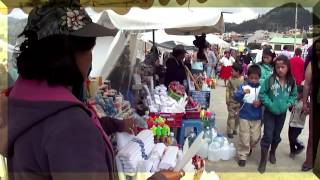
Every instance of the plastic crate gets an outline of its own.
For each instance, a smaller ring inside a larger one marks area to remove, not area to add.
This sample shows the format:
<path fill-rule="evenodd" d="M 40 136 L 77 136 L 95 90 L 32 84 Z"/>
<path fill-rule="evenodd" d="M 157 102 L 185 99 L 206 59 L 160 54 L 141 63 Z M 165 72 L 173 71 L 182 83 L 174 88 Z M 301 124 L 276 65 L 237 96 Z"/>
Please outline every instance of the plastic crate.
<path fill-rule="evenodd" d="M 153 113 L 155 112 L 151 112 L 150 111 L 149 116 L 153 117 L 154 116 L 160 116 L 164 119 L 166 124 L 171 128 L 180 128 L 182 125 L 182 118 L 183 120 L 184 113 L 163 113 L 159 112 Z"/>
<path fill-rule="evenodd" d="M 184 118 L 187 119 L 200 119 L 200 111 L 186 111 Z"/>

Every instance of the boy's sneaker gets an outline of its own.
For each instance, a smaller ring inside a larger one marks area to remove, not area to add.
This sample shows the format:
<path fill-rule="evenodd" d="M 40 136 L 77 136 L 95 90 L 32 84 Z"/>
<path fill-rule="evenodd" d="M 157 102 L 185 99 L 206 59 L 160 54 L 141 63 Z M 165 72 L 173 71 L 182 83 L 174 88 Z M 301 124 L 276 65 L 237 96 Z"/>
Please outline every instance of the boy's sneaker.
<path fill-rule="evenodd" d="M 246 160 L 240 160 L 239 159 L 238 164 L 240 167 L 245 167 L 246 163 Z"/>
<path fill-rule="evenodd" d="M 238 134 L 236 130 L 234 130 L 233 133 L 233 135 L 237 135 Z"/>
<path fill-rule="evenodd" d="M 231 139 L 233 138 L 233 134 L 228 134 L 230 133 L 227 134 L 228 138 L 232 138 Z"/>

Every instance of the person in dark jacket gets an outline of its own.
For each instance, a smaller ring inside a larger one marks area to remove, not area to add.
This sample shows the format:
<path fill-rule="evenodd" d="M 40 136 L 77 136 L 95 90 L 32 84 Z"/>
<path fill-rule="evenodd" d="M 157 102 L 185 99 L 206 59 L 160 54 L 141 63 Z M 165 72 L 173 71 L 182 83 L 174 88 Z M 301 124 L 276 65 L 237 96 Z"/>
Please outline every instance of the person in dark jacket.
<path fill-rule="evenodd" d="M 169 86 L 170 83 L 174 81 L 178 81 L 179 83 L 183 85 L 185 80 L 187 79 L 184 65 L 183 61 L 185 57 L 186 51 L 182 45 L 177 45 L 173 50 L 172 55 L 166 62 L 166 66 L 165 85 L 168 86 Z"/>
<path fill-rule="evenodd" d="M 17 58 L 17 64 L 19 76 L 12 89 L 7 94 L 7 113 L 3 109 L 4 105 L 1 97 L 0 136 L 7 140 L 0 143 L 0 153 L 7 158 L 9 175 L 9 179 L 20 180 L 99 180 L 118 180 L 115 162 L 115 156 L 112 145 L 107 134 L 117 131 L 125 131 L 131 133 L 134 128 L 133 121 L 129 119 L 122 121 L 112 119 L 102 120 L 106 128 L 103 128 L 95 113 L 89 109 L 72 93 L 74 88 L 85 82 L 92 62 L 92 49 L 95 44 L 96 37 L 115 35 L 116 32 L 94 23 L 83 8 L 76 3 L 70 4 L 67 7 L 52 1 L 43 6 L 35 8 L 30 12 L 27 24 L 22 34 L 26 39 L 20 46 L 21 53 Z M 102 129 L 106 129 L 107 133 Z"/>

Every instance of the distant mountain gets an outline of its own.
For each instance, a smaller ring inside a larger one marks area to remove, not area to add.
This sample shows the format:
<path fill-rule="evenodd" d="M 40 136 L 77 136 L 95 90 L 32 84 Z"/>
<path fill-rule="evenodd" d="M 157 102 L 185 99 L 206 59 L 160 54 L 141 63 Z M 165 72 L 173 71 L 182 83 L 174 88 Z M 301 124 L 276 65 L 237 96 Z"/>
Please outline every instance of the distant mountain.
<path fill-rule="evenodd" d="M 230 23 L 225 23 L 226 32 L 234 31 L 238 33 L 252 33 L 257 30 L 280 31 L 278 32 L 286 31 L 295 27 L 295 13 L 296 7 L 295 3 L 288 3 L 273 9 L 267 13 L 263 15 L 259 15 L 259 17 L 255 19 L 246 21 L 240 24 Z M 300 29 L 305 28 L 303 29 L 308 29 L 308 26 L 320 22 L 319 18 L 312 13 L 305 9 L 300 5 L 298 5 L 298 20 L 297 27 Z M 317 21 L 313 23 L 313 17 Z"/>

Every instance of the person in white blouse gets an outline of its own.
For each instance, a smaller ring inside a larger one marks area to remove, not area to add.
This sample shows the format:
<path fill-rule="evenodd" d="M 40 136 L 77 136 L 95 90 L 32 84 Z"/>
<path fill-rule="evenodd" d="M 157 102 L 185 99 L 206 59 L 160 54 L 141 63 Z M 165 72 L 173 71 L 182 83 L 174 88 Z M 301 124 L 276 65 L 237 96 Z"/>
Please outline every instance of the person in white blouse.
<path fill-rule="evenodd" d="M 230 51 L 230 50 L 228 49 L 224 51 L 224 56 L 221 60 L 220 58 L 220 62 L 222 65 L 220 76 L 220 78 L 224 80 L 224 81 L 226 87 L 226 81 L 231 78 L 232 72 L 232 66 L 235 61 L 235 59 L 231 56 Z"/>

